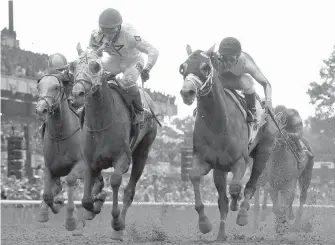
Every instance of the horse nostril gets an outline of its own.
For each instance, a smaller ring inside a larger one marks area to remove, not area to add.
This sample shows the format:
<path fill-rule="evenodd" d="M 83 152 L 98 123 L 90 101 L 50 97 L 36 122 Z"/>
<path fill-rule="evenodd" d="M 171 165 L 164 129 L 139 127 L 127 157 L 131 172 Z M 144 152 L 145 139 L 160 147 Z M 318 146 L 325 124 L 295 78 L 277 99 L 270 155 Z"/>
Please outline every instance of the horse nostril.
<path fill-rule="evenodd" d="M 77 95 L 81 96 L 79 97 L 84 96 L 84 92 L 79 92 L 79 94 Z"/>
<path fill-rule="evenodd" d="M 42 113 L 45 114 L 47 114 L 48 110 L 47 109 L 43 109 Z"/>

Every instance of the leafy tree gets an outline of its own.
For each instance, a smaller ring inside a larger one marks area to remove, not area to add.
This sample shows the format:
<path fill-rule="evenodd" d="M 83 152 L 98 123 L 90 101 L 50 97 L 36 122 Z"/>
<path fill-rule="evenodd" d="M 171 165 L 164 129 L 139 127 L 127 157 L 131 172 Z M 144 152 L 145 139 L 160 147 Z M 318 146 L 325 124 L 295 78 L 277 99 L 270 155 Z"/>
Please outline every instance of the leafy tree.
<path fill-rule="evenodd" d="M 324 64 L 320 71 L 320 83 L 312 82 L 307 92 L 310 98 L 310 103 L 315 106 L 315 116 L 310 117 L 306 122 L 309 127 L 309 131 L 305 133 L 311 145 L 318 160 L 325 161 L 334 161 L 335 157 L 335 82 L 335 47 L 329 58 L 323 61 Z"/>

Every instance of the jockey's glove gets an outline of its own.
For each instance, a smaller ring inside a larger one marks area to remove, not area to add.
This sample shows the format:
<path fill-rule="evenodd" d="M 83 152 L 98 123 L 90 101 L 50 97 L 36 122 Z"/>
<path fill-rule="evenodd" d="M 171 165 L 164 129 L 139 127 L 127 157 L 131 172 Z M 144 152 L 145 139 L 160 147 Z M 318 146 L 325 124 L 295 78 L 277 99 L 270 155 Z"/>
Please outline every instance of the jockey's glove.
<path fill-rule="evenodd" d="M 147 69 L 143 69 L 141 73 L 141 78 L 143 82 L 147 82 L 145 81 L 149 80 L 150 76 L 149 74 L 149 70 Z"/>

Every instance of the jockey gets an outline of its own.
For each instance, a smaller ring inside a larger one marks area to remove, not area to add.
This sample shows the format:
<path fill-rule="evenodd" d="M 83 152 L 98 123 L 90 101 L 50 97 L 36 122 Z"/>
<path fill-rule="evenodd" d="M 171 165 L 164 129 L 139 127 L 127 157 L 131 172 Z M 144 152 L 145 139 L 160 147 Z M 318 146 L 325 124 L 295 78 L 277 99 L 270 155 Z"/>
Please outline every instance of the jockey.
<path fill-rule="evenodd" d="M 59 53 L 55 53 L 50 56 L 48 62 L 48 67 L 46 73 L 47 74 L 60 74 L 60 80 L 70 86 L 66 86 L 65 85 L 67 98 L 69 98 L 69 96 L 72 90 L 73 84 L 73 75 L 69 73 L 67 65 L 69 65 L 65 56 Z M 72 104 L 71 98 L 67 100 Z"/>
<path fill-rule="evenodd" d="M 64 85 L 65 89 L 65 93 L 70 107 L 72 106 L 72 107 L 76 108 L 70 96 L 73 86 L 73 75 L 69 73 L 68 69 L 67 68 L 68 63 L 66 58 L 63 54 L 57 53 L 55 53 L 50 56 L 48 60 L 48 67 L 46 70 L 45 75 L 57 75 Z M 42 133 L 42 137 L 44 134 L 45 126 L 46 126 L 45 122 L 44 121 L 40 128 L 40 129 Z"/>
<path fill-rule="evenodd" d="M 138 119 L 138 123 L 143 125 L 144 121 L 144 111 L 139 90 L 136 83 L 140 74 L 143 82 L 148 81 L 150 71 L 155 64 L 159 55 L 158 50 L 140 36 L 137 33 L 135 29 L 132 25 L 124 23 L 121 14 L 116 9 L 108 8 L 101 13 L 99 17 L 99 30 L 94 30 L 92 31 L 89 43 L 89 48 L 95 49 L 100 56 L 103 51 L 109 54 L 109 56 L 102 56 L 101 60 L 105 69 L 113 76 L 123 73 L 123 77 L 119 80 L 120 84 L 130 97 L 134 106 L 140 113 Z M 146 65 L 144 68 L 144 60 L 142 53 L 148 54 L 148 60 Z"/>
<path fill-rule="evenodd" d="M 314 158 L 314 156 L 310 151 L 302 139 L 303 137 L 303 122 L 301 117 L 297 110 L 293 109 L 286 108 L 285 106 L 281 105 L 280 105 L 275 108 L 275 113 L 283 112 L 286 119 L 285 121 L 286 125 L 284 128 L 296 146 L 297 147 L 300 159 L 301 159 L 301 155 L 305 152 L 308 157 L 310 158 Z"/>
<path fill-rule="evenodd" d="M 272 110 L 272 90 L 271 86 L 269 82 L 258 67 L 250 55 L 242 51 L 241 44 L 236 38 L 232 37 L 227 37 L 222 40 L 219 47 L 219 55 L 218 59 L 222 64 L 222 66 L 219 66 L 219 78 L 224 85 L 224 87 L 231 89 L 242 90 L 245 96 L 247 107 L 251 114 L 248 111 L 247 121 L 250 122 L 254 121 L 256 118 L 256 96 L 253 79 L 254 79 L 263 86 L 265 94 L 265 107 L 270 110 Z"/>

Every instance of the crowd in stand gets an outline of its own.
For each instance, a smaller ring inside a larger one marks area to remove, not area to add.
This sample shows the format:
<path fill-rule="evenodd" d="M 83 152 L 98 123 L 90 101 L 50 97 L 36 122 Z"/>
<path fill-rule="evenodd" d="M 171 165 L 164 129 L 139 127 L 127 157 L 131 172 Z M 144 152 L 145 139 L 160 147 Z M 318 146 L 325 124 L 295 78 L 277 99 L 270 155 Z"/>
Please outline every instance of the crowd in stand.
<path fill-rule="evenodd" d="M 1 45 L 1 73 L 4 75 L 22 77 L 34 79 L 38 79 L 43 73 L 46 70 L 47 66 L 48 55 L 44 54 L 40 54 L 34 53 L 30 51 L 21 50 L 20 48 L 12 47 L 12 48 L 5 45 Z M 146 89 L 147 93 L 150 95 L 153 100 L 158 102 L 175 105 L 175 101 L 176 97 L 161 92 L 155 91 L 151 91 L 151 89 Z"/>

